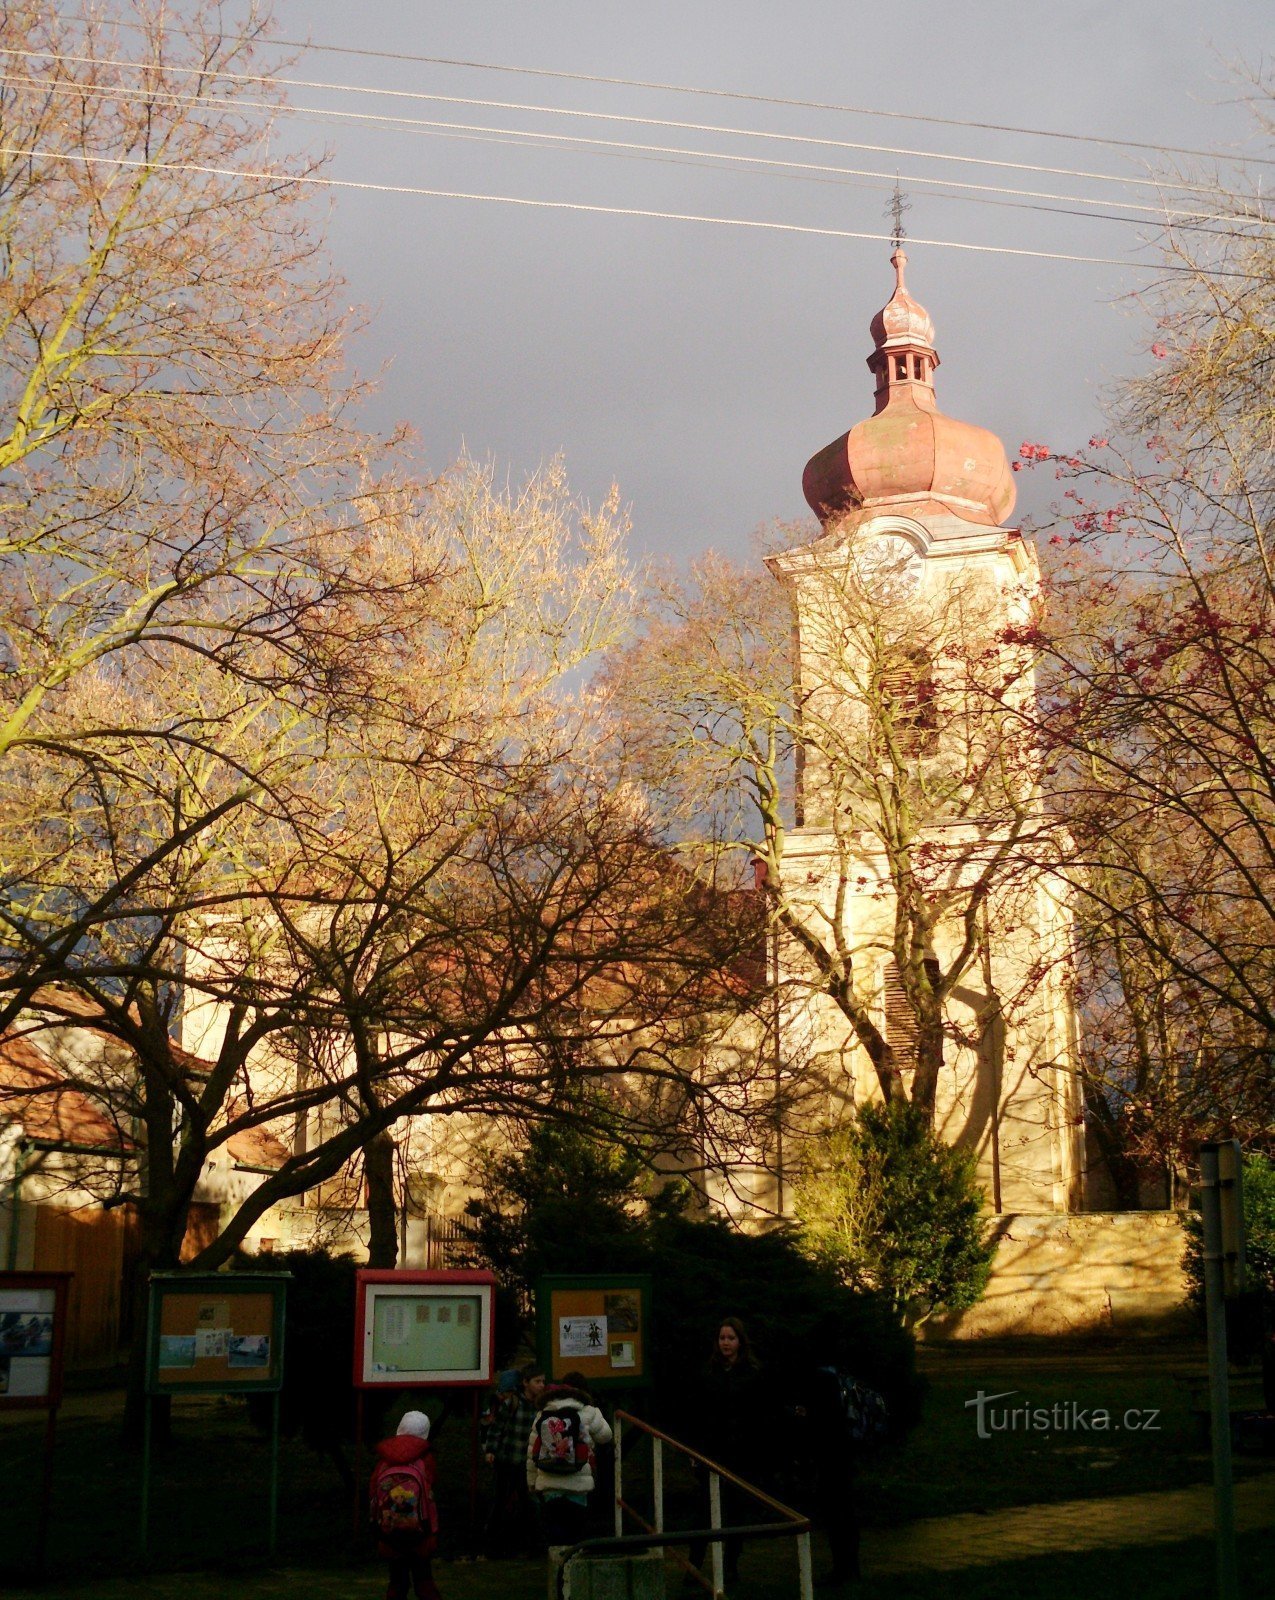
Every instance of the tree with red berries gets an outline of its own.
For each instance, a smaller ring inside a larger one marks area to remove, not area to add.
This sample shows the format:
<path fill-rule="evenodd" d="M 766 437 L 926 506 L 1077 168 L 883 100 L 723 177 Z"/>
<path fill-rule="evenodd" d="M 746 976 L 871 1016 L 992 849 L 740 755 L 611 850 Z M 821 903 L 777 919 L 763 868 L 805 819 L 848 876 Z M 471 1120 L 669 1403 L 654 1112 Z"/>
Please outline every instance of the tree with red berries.
<path fill-rule="evenodd" d="M 1175 1173 L 1201 1138 L 1234 1135 L 1261 1145 L 1275 1122 L 1275 557 L 1271 542 L 1275 455 L 1275 247 L 1268 208 L 1257 194 L 1226 196 L 1214 189 L 1210 202 L 1229 214 L 1226 229 L 1167 231 L 1164 276 L 1143 301 L 1154 322 L 1147 371 L 1126 386 L 1109 437 L 1094 437 L 1083 455 L 1061 456 L 1033 443 L 1019 452 L 1025 466 L 1055 465 L 1066 507 L 1048 542 L 1048 630 L 1042 642 L 1041 738 L 1050 763 L 1052 788 L 1076 846 L 1068 868 L 1082 911 L 1078 967 L 1090 1124 L 1124 1202 L 1137 1205 L 1142 1177 Z"/>

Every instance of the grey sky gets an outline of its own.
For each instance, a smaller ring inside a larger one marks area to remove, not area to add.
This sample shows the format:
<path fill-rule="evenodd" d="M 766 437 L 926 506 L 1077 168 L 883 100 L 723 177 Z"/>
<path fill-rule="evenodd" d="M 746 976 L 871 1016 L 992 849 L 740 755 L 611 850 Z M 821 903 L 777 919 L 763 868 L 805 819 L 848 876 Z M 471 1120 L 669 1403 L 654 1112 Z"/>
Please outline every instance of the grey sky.
<path fill-rule="evenodd" d="M 409 196 L 333 191 L 330 242 L 353 299 L 374 313 L 353 354 L 363 371 L 391 362 L 375 407 L 379 421 L 409 420 L 433 469 L 467 448 L 516 478 L 560 450 L 576 490 L 596 500 L 615 479 L 632 507 L 637 548 L 683 556 L 711 546 L 743 555 L 758 523 L 806 515 L 799 482 L 807 456 L 871 410 L 867 324 L 891 289 L 887 244 Z M 560 0 L 473 0 L 463 7 L 415 0 L 277 0 L 279 32 L 318 43 L 633 78 L 1262 155 L 1225 64 L 1271 54 L 1271 12 L 1263 0 L 1139 3 L 799 3 Z M 1146 278 L 1130 269 L 971 253 L 913 245 L 908 284 L 937 324 L 939 406 L 997 431 L 1012 453 L 1023 438 L 1073 447 L 1097 428 L 1102 388 L 1136 362 L 1145 329 L 1126 297 Z M 882 232 L 887 190 L 685 164 L 429 136 L 418 131 L 298 120 L 285 136 L 332 147 L 334 177 L 455 190 Z M 920 195 L 908 174 L 1149 203 L 1155 193 L 1083 178 L 506 110 L 297 89 L 296 104 L 745 154 L 903 173 L 910 235 L 1144 261 L 1138 229 L 1122 224 Z M 327 82 L 678 120 L 1143 177 L 1154 155 L 1035 137 L 311 51 L 288 75 Z M 1045 512 L 1052 484 L 1021 477 L 1019 515 Z"/>

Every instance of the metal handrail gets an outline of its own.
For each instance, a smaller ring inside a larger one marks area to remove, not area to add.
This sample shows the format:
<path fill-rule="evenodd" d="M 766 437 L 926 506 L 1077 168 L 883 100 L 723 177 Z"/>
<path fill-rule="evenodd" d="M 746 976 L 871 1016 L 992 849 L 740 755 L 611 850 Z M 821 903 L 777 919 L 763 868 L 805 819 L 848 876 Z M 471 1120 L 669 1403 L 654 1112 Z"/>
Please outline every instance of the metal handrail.
<path fill-rule="evenodd" d="M 704 1540 L 711 1547 L 711 1582 L 689 1561 L 672 1551 L 674 1562 L 707 1590 L 714 1600 L 724 1600 L 722 1545 L 727 1537 L 796 1537 L 800 1600 L 813 1600 L 809 1519 L 714 1460 L 628 1412 L 618 1409 L 615 1415 L 615 1540 L 589 1540 L 567 1552 L 563 1562 L 579 1549 L 600 1547 L 657 1548 L 665 1544 Z M 711 1528 L 676 1531 L 672 1537 L 664 1525 L 663 1445 L 667 1446 L 708 1470 Z M 654 1525 L 623 1498 L 623 1425 L 630 1424 L 652 1438 Z M 780 1515 L 782 1522 L 723 1527 L 721 1517 L 721 1482 L 723 1478 Z M 624 1535 L 623 1528 L 626 1512 L 647 1531 L 642 1535 Z"/>

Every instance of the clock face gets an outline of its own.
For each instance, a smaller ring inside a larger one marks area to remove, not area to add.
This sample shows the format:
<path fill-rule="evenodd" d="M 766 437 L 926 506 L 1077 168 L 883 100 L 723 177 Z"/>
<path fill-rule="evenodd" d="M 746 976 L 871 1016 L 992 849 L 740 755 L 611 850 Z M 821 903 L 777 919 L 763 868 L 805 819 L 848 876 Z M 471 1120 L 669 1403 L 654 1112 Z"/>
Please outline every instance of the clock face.
<path fill-rule="evenodd" d="M 870 538 L 853 551 L 851 559 L 860 582 L 877 597 L 903 599 L 911 597 L 919 588 L 923 570 L 923 559 L 910 541 L 898 534 L 886 534 Z"/>

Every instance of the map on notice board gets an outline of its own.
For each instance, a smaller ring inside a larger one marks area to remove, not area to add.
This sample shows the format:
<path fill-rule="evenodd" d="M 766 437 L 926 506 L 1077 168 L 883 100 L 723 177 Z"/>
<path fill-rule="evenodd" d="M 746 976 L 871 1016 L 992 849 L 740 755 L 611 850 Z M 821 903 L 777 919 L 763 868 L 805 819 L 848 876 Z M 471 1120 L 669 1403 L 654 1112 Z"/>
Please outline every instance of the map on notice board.
<path fill-rule="evenodd" d="M 56 1293 L 52 1288 L 0 1289 L 0 1397 L 39 1399 L 48 1394 L 51 1377 Z"/>

